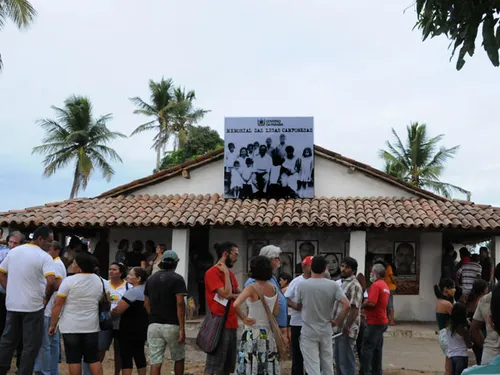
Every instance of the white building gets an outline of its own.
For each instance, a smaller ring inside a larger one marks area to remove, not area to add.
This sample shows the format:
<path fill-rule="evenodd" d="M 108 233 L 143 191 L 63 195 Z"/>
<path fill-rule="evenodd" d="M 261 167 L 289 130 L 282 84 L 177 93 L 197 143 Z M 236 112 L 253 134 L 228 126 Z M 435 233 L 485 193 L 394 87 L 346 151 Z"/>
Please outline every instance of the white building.
<path fill-rule="evenodd" d="M 396 318 L 400 320 L 431 321 L 435 319 L 433 285 L 439 281 L 443 243 L 468 243 L 491 239 L 497 245 L 500 237 L 500 208 L 460 201 L 451 201 L 393 178 L 382 172 L 369 166 L 316 146 L 315 151 L 315 199 L 263 200 L 222 199 L 224 188 L 223 149 L 213 152 L 196 159 L 108 191 L 95 198 L 69 200 L 0 214 L 0 225 L 27 231 L 40 224 L 52 225 L 57 235 L 76 234 L 98 238 L 109 238 L 109 251 L 105 254 L 97 254 L 103 264 L 114 258 L 120 239 L 162 242 L 178 253 L 181 259 L 177 272 L 185 276 L 191 296 L 198 297 L 198 287 L 195 262 L 198 253 L 213 250 L 214 243 L 225 241 L 233 241 L 240 246 L 240 258 L 234 269 L 240 283 L 244 284 L 251 249 L 265 243 L 277 244 L 288 255 L 291 263 L 299 263 L 295 249 L 304 241 L 309 241 L 315 246 L 317 254 L 334 253 L 338 259 L 348 255 L 358 260 L 360 272 L 365 273 L 365 256 L 369 252 L 391 259 L 395 254 L 396 247 L 402 242 L 409 242 L 414 249 L 414 254 L 406 254 L 407 269 L 398 279 L 398 290 L 395 298 Z M 496 259 L 500 259 L 500 242 L 493 252 Z M 293 265 L 288 265 L 289 270 L 295 271 Z"/>

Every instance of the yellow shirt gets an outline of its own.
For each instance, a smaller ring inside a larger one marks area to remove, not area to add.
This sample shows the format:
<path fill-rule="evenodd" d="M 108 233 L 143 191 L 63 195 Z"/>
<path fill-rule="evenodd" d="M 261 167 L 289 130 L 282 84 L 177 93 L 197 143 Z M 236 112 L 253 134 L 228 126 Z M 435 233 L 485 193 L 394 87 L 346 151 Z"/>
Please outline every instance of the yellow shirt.
<path fill-rule="evenodd" d="M 396 290 L 396 285 L 394 281 L 393 283 L 393 278 L 395 281 L 395 278 L 392 267 L 391 265 L 388 265 L 385 270 L 386 272 L 385 278 L 384 280 L 388 286 L 390 291 Z"/>

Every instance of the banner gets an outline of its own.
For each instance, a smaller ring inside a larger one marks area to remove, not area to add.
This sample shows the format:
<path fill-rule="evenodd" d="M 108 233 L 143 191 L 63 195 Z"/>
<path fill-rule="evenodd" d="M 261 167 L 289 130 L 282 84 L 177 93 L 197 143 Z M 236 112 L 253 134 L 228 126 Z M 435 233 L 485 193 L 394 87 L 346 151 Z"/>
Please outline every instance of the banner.
<path fill-rule="evenodd" d="M 313 117 L 269 117 L 267 118 L 225 118 L 225 149 L 224 176 L 225 198 L 238 198 L 243 199 L 262 198 L 273 199 L 288 198 L 314 198 L 314 146 Z"/>

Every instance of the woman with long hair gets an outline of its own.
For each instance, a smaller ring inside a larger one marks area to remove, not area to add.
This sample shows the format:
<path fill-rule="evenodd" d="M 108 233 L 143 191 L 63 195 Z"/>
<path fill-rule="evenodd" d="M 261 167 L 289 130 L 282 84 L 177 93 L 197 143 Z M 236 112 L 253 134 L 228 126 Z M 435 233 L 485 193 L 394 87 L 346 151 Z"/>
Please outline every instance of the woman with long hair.
<path fill-rule="evenodd" d="M 144 292 L 147 275 L 146 271 L 139 267 L 133 267 L 128 274 L 127 280 L 132 286 L 123 296 L 116 307 L 112 311 L 112 316 L 117 317 L 121 316 L 119 326 L 119 341 L 122 375 L 131 375 L 133 370 L 133 361 L 134 361 L 139 375 L 146 375 L 147 365 L 144 349 L 147 336 L 148 322 L 148 314 L 144 306 Z"/>
<path fill-rule="evenodd" d="M 163 254 L 166 250 L 166 245 L 164 244 L 158 244 L 155 251 L 154 258 L 152 257 L 150 258 L 148 266 L 146 270 L 149 276 L 161 270 L 160 269 L 159 264 L 161 263 Z"/>
<path fill-rule="evenodd" d="M 451 375 L 451 371 L 452 367 L 450 358 L 448 357 L 447 346 L 447 329 L 451 316 L 453 305 L 453 297 L 455 293 L 455 284 L 453 280 L 449 279 L 442 279 L 439 284 L 434 286 L 434 292 L 437 299 L 435 307 L 436 317 L 439 333 L 439 343 L 443 352 L 445 355 L 445 375 Z"/>
<path fill-rule="evenodd" d="M 461 375 L 464 370 L 468 367 L 468 348 L 472 347 L 472 346 L 469 336 L 466 307 L 460 303 L 456 303 L 452 309 L 448 331 L 448 356 L 451 360 L 451 375 Z"/>
<path fill-rule="evenodd" d="M 237 363 L 237 369 L 236 373 L 239 375 L 280 375 L 279 354 L 269 320 L 269 319 L 259 295 L 263 295 L 270 310 L 276 316 L 279 311 L 279 305 L 277 301 L 279 291 L 276 286 L 268 281 L 272 278 L 273 270 L 270 259 L 264 256 L 258 256 L 250 262 L 250 269 L 251 277 L 255 279 L 255 283 L 248 285 L 237 298 L 234 303 L 234 307 L 237 314 L 243 321 L 245 325 L 241 340 Z M 243 302 L 246 302 L 248 309 L 248 314 L 245 314 L 240 307 Z"/>

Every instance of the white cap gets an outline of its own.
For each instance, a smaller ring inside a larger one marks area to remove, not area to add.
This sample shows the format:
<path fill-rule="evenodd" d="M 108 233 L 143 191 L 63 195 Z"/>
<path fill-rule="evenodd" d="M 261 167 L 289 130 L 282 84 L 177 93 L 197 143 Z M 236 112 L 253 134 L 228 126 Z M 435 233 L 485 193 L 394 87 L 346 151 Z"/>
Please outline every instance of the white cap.
<path fill-rule="evenodd" d="M 281 253 L 281 249 L 278 247 L 274 245 L 267 245 L 263 247 L 262 247 L 259 253 L 260 256 L 264 256 L 270 259 L 274 258 L 279 257 Z"/>

